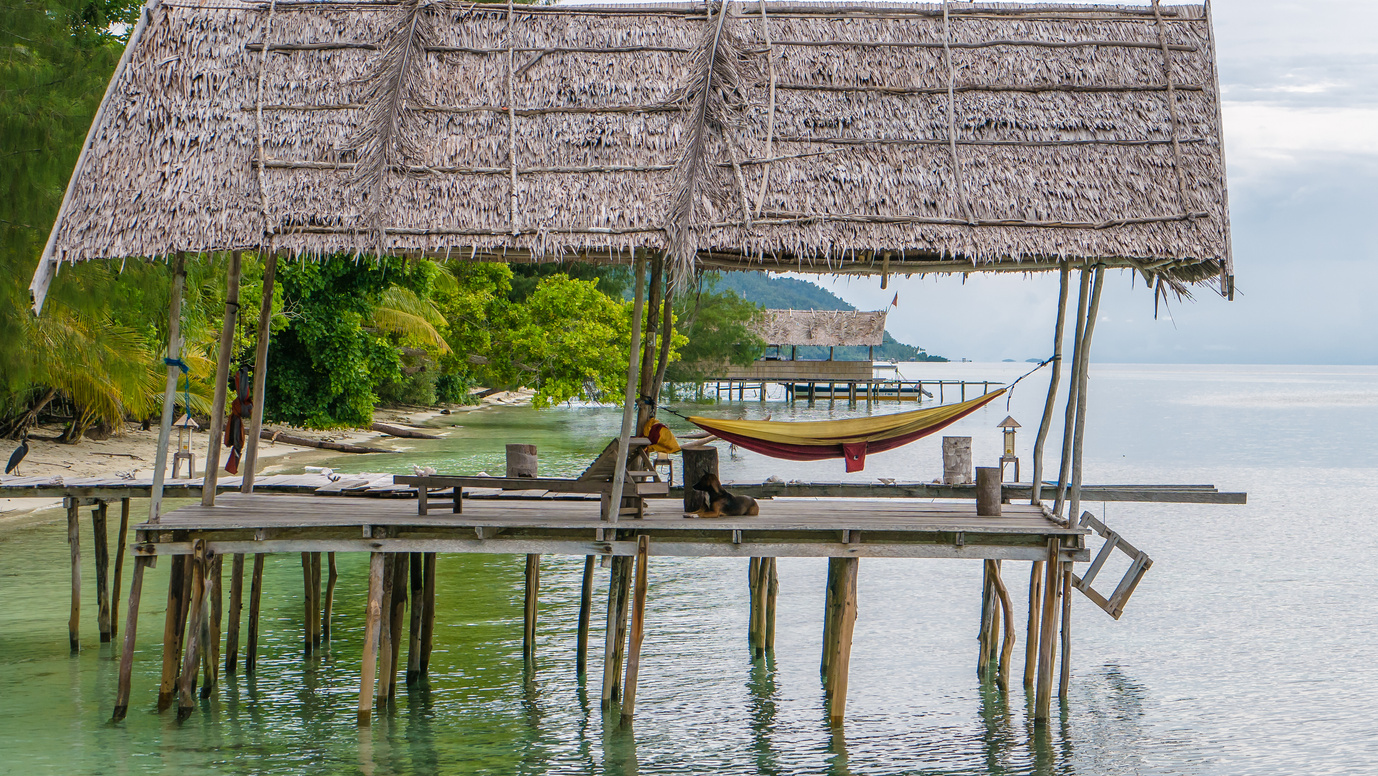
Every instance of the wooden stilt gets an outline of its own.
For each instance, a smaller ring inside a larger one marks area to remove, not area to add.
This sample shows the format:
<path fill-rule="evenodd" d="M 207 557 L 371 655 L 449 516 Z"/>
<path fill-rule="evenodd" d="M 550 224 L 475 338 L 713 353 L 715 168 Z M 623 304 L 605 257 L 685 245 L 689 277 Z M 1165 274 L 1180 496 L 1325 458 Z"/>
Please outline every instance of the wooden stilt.
<path fill-rule="evenodd" d="M 388 701 L 395 700 L 404 629 L 406 624 L 406 613 L 408 601 L 409 569 L 410 553 L 396 553 L 394 561 L 394 576 L 392 590 L 389 633 L 391 634 L 392 652 L 389 661 L 389 671 L 385 678 Z"/>
<path fill-rule="evenodd" d="M 621 677 L 624 664 L 627 645 L 631 596 L 631 586 L 633 579 L 633 557 L 623 557 L 619 577 L 619 607 L 616 621 L 614 647 L 614 676 L 613 701 L 620 703 L 623 695 L 623 688 L 621 684 Z"/>
<path fill-rule="evenodd" d="M 1044 410 L 1038 431 L 1033 452 L 1033 471 L 1031 504 L 1036 505 L 1041 504 L 1041 492 L 1043 480 L 1043 451 L 1051 424 L 1059 385 L 1062 365 L 1062 346 L 1069 293 L 1069 283 L 1070 263 L 1063 260 L 1060 272 L 1060 293 L 1055 327 L 1053 352 L 1050 379 Z M 1026 679 L 1026 686 L 1030 683 Z"/>
<path fill-rule="evenodd" d="M 825 586 L 825 607 L 823 627 L 823 636 L 820 663 L 820 672 L 826 691 L 833 643 L 836 629 L 835 602 L 837 591 L 839 567 L 835 559 L 830 558 Z"/>
<path fill-rule="evenodd" d="M 240 464 L 242 474 L 241 493 L 252 493 L 256 474 L 257 453 L 262 426 L 268 354 L 272 313 L 272 302 L 277 264 L 277 255 L 270 245 L 264 260 L 264 270 L 262 282 L 262 300 L 257 330 L 257 340 L 254 371 L 252 378 L 252 405 L 250 426 L 246 433 L 245 446 Z"/>
<path fill-rule="evenodd" d="M 775 641 L 776 607 L 778 595 L 778 587 L 777 558 L 767 558 L 768 568 L 766 601 L 765 640 L 765 647 L 767 654 L 773 654 Z"/>
<path fill-rule="evenodd" d="M 331 637 L 331 629 L 333 609 L 333 602 L 338 576 L 335 553 L 327 552 L 328 576 L 321 622 L 321 631 L 322 639 L 328 644 Z M 417 559 L 416 564 L 419 569 L 421 563 Z"/>
<path fill-rule="evenodd" d="M 380 621 L 377 653 L 378 657 L 376 702 L 380 711 L 386 709 L 389 690 L 389 679 L 392 675 L 393 635 L 391 631 L 393 587 L 395 577 L 396 553 L 385 553 L 384 562 Z"/>
<path fill-rule="evenodd" d="M 255 553 L 251 581 L 250 603 L 245 664 L 246 673 L 253 673 L 256 666 L 257 648 L 260 617 L 260 608 L 265 556 L 263 553 Z"/>
<path fill-rule="evenodd" d="M 1002 569 L 1000 559 L 993 562 L 993 579 L 995 593 L 999 601 L 1003 624 L 1003 637 L 999 657 L 997 676 L 997 685 L 1002 692 L 1007 692 L 1009 687 L 1009 673 L 1012 654 L 1015 644 L 1015 632 L 1012 603 L 1007 589 L 1002 578 Z"/>
<path fill-rule="evenodd" d="M 411 602 L 409 628 L 408 651 L 408 662 L 405 680 L 408 686 L 412 685 L 420 678 L 421 654 L 421 638 L 425 607 L 424 602 L 424 562 L 422 553 L 411 553 L 408 562 L 409 567 L 410 597 Z M 333 552 L 331 558 L 333 567 Z"/>
<path fill-rule="evenodd" d="M 101 643 L 108 643 L 112 639 L 110 590 L 108 584 L 109 557 L 108 542 L 107 511 L 108 504 L 102 500 L 92 509 L 93 547 L 97 594 L 97 615 L 99 639 Z"/>
<path fill-rule="evenodd" d="M 79 629 L 80 617 L 81 583 L 79 525 L 80 499 L 68 498 L 68 537 L 70 553 L 71 586 L 69 620 L 69 643 L 71 651 L 76 652 L 80 649 Z"/>
<path fill-rule="evenodd" d="M 436 594 L 436 553 L 424 553 L 424 591 L 423 604 L 425 608 L 422 625 L 422 647 L 420 667 L 421 676 L 428 676 L 429 661 L 433 646 Z"/>
<path fill-rule="evenodd" d="M 602 710 L 608 710 L 616 698 L 619 672 L 620 667 L 617 662 L 618 624 L 618 614 L 622 607 L 622 596 L 623 586 L 621 580 L 625 558 L 619 556 L 612 559 L 609 582 L 602 684 L 601 705 Z"/>
<path fill-rule="evenodd" d="M 321 552 L 311 552 L 311 597 L 313 606 L 312 627 L 312 638 L 313 650 L 318 649 L 322 641 L 323 633 L 321 575 Z"/>
<path fill-rule="evenodd" d="M 318 616 L 313 598 L 313 588 L 311 574 L 311 552 L 302 552 L 301 557 L 303 576 L 303 606 L 304 610 L 303 627 L 304 640 L 303 644 L 305 656 L 310 657 L 314 650 L 316 621 Z"/>
<path fill-rule="evenodd" d="M 242 617 L 243 581 L 244 571 L 244 553 L 237 553 L 232 556 L 228 617 L 225 653 L 226 651 L 225 670 L 226 675 L 234 675 L 237 670 L 240 625 Z"/>
<path fill-rule="evenodd" d="M 176 388 L 181 372 L 175 361 L 182 356 L 182 342 L 180 329 L 182 293 L 185 282 L 184 253 L 177 251 L 173 262 L 169 306 L 169 338 L 166 358 L 175 363 L 168 363 L 162 406 L 158 443 L 155 453 L 154 471 L 149 504 L 149 522 L 156 523 L 160 519 L 167 460 L 167 450 L 170 439 L 172 421 L 174 416 Z"/>
<path fill-rule="evenodd" d="M 996 613 L 993 604 L 993 587 L 991 577 L 991 561 L 987 560 L 983 562 L 983 568 L 981 592 L 981 612 L 978 631 L 978 655 L 977 674 L 979 679 L 984 682 L 989 679 L 989 667 L 991 656 L 992 632 L 996 625 L 995 621 Z"/>
<path fill-rule="evenodd" d="M 188 572 L 191 582 L 191 588 L 188 611 L 187 638 L 179 681 L 178 700 L 178 721 L 188 718 L 195 707 L 195 686 L 202 644 L 202 621 L 205 616 L 205 593 L 207 554 L 204 540 L 199 539 L 194 541 L 193 554 L 189 557 Z"/>
<path fill-rule="evenodd" d="M 1081 492 L 1084 433 L 1088 388 L 1090 353 L 1104 280 L 1104 267 L 1097 265 L 1086 323 L 1079 348 L 1078 384 L 1072 455 L 1072 476 L 1067 515 L 1070 527 L 1079 527 L 1081 519 Z"/>
<path fill-rule="evenodd" d="M 589 628 L 592 610 L 593 577 L 595 556 L 586 556 L 582 579 L 579 617 L 578 624 L 576 654 L 576 675 L 583 678 L 587 672 L 587 659 Z"/>
<path fill-rule="evenodd" d="M 241 266 L 241 251 L 234 251 L 230 254 L 226 285 L 226 301 L 219 346 L 212 404 L 203 482 L 202 506 L 213 506 L 217 489 L 225 414 L 226 399 L 235 328 L 238 319 Z M 231 630 L 237 637 L 237 629 L 232 626 Z M 242 571 L 242 555 L 238 564 Z M 232 671 L 227 664 L 227 674 Z"/>
<path fill-rule="evenodd" d="M 180 653 L 181 633 L 181 615 L 184 597 L 183 593 L 187 562 L 187 555 L 178 555 L 171 559 L 170 568 L 168 601 L 165 617 L 162 670 L 157 706 L 158 711 L 163 711 L 170 707 L 174 698 Z"/>
<path fill-rule="evenodd" d="M 523 651 L 524 662 L 529 667 L 534 667 L 535 659 L 535 644 L 538 604 L 540 564 L 540 554 L 528 554 L 526 558 L 525 577 Z"/>
<path fill-rule="evenodd" d="M 1070 482 L 1077 396 L 1080 384 L 1079 380 L 1082 349 L 1081 345 L 1085 326 L 1087 309 L 1089 304 L 1091 272 L 1083 267 L 1081 274 L 1073 344 L 1072 370 L 1069 379 L 1069 390 L 1064 416 L 1064 425 L 1058 485 L 1054 507 L 1055 514 L 1062 514 Z"/>
<path fill-rule="evenodd" d="M 371 715 L 382 613 L 382 593 L 384 574 L 384 553 L 373 552 L 371 557 L 364 641 L 362 651 L 360 692 L 357 713 L 357 722 L 359 726 L 368 726 L 371 722 Z"/>
<path fill-rule="evenodd" d="M 630 640 L 627 662 L 624 698 L 621 711 L 621 725 L 631 725 L 634 715 L 641 649 L 644 637 L 645 610 L 648 584 L 648 571 L 647 567 L 650 537 L 642 534 L 638 539 L 635 572 Z"/>
<path fill-rule="evenodd" d="M 1042 588 L 1044 573 L 1044 561 L 1033 561 L 1031 565 L 1029 588 L 1029 597 L 1028 620 L 1026 636 L 1024 677 L 1023 682 L 1026 692 L 1034 689 L 1040 636 L 1040 627 L 1042 599 Z"/>
<path fill-rule="evenodd" d="M 627 382 L 625 390 L 623 416 L 619 437 L 618 458 L 603 520 L 617 522 L 622 504 L 626 477 L 626 464 L 630 457 L 630 439 L 634 432 L 634 423 L 637 418 L 636 398 L 638 381 L 638 365 L 641 348 L 642 323 L 645 300 L 645 257 L 638 251 L 634 264 L 634 301 L 632 315 Z"/>
<path fill-rule="evenodd" d="M 121 585 L 130 513 L 130 498 L 122 498 L 121 503 L 121 512 L 119 528 L 117 536 L 117 549 L 115 557 L 115 570 L 111 598 L 117 608 L 121 593 Z M 111 634 L 112 639 L 118 634 L 118 615 L 116 611 L 111 619 Z"/>
<path fill-rule="evenodd" d="M 1071 609 L 1072 571 L 1070 562 L 1064 562 L 1061 583 L 1063 593 L 1061 597 L 1061 612 L 1062 616 L 1059 691 L 1059 698 L 1066 700 L 1069 692 L 1070 676 L 1070 650 L 1071 628 L 1070 621 Z"/>
<path fill-rule="evenodd" d="M 202 647 L 206 657 L 203 661 L 204 675 L 201 698 L 210 698 L 218 685 L 220 662 L 220 641 L 222 630 L 223 597 L 222 592 L 222 558 L 217 555 L 208 560 L 206 587 L 208 614 L 203 632 L 206 637 Z"/>
<path fill-rule="evenodd" d="M 763 634 L 760 627 L 763 620 L 761 611 L 762 605 L 760 593 L 761 588 L 760 583 L 762 559 L 758 557 L 750 557 L 748 564 L 748 588 L 749 596 L 748 641 L 749 649 L 753 659 L 763 656 L 764 649 Z"/>
<path fill-rule="evenodd" d="M 835 615 L 834 637 L 829 664 L 827 694 L 829 724 L 838 727 L 844 720 L 851 644 L 857 611 L 857 587 L 859 558 L 834 558 L 838 565 L 837 588 L 834 599 Z"/>
<path fill-rule="evenodd" d="M 1046 569 L 1041 624 L 1039 660 L 1035 699 L 1035 724 L 1045 724 L 1049 720 L 1058 613 L 1058 600 L 1061 575 L 1058 540 L 1054 538 L 1048 542 L 1048 559 L 1045 564 Z"/>
<path fill-rule="evenodd" d="M 145 570 L 151 562 L 150 558 L 140 557 L 135 559 L 131 581 L 123 647 L 120 660 L 116 698 L 112 716 L 114 723 L 123 720 L 127 714 L 132 682 L 132 667 L 135 650 L 138 618 L 142 586 Z"/>

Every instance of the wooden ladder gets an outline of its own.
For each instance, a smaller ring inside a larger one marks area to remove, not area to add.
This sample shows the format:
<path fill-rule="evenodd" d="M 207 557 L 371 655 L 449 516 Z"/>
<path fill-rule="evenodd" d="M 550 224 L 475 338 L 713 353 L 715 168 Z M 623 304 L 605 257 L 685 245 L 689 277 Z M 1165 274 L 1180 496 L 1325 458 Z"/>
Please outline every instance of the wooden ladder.
<path fill-rule="evenodd" d="M 1153 562 L 1149 556 L 1126 541 L 1116 532 L 1097 519 L 1089 511 L 1082 514 L 1082 524 L 1090 527 L 1106 541 L 1088 568 L 1084 578 L 1073 574 L 1074 586 L 1115 619 L 1119 619 L 1130 597 L 1142 578 Z M 1131 557 L 1131 565 L 1108 599 L 1092 588 L 1092 584 L 1109 557 L 1117 549 Z"/>

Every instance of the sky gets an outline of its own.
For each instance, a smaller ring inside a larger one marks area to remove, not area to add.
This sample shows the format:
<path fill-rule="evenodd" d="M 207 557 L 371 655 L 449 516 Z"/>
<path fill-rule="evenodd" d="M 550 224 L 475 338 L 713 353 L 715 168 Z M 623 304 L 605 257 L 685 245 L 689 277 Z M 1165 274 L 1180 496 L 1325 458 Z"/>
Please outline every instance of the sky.
<path fill-rule="evenodd" d="M 1378 288 L 1378 0 L 1215 0 L 1212 6 L 1218 43 L 1237 293 L 1233 303 L 1202 287 L 1193 301 L 1174 302 L 1154 320 L 1153 294 L 1126 273 L 1108 273 L 1092 358 L 1104 362 L 1378 364 L 1378 305 L 1369 300 Z M 861 309 L 884 309 L 898 292 L 899 306 L 891 310 L 888 329 L 898 339 L 948 357 L 985 361 L 1049 356 L 1059 287 L 1056 274 L 1033 277 L 975 276 L 968 278 L 891 278 L 888 290 L 880 291 L 878 278 L 813 278 Z"/>

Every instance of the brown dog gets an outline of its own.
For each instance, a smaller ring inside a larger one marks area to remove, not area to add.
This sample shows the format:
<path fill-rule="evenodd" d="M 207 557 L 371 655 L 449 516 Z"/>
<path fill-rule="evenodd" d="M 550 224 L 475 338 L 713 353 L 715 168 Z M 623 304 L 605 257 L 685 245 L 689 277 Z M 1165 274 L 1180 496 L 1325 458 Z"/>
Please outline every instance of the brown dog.
<path fill-rule="evenodd" d="M 716 475 L 709 473 L 703 476 L 693 488 L 704 493 L 708 496 L 708 506 L 693 513 L 699 517 L 710 518 L 748 516 L 759 516 L 759 506 L 754 498 L 747 496 L 735 496 L 726 491 Z"/>

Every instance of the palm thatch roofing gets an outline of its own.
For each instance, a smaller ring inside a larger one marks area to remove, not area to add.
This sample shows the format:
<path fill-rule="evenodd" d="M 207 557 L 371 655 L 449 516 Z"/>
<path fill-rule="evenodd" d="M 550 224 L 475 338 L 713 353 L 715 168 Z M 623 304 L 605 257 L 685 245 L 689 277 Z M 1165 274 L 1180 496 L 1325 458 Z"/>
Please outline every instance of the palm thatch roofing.
<path fill-rule="evenodd" d="M 1063 261 L 1135 268 L 1178 286 L 1232 276 L 1215 48 L 1206 6 L 1111 6 L 991 3 L 893 4 L 758 3 L 573 6 L 476 5 L 441 2 L 150 0 L 93 126 L 34 282 L 37 300 L 60 262 L 262 247 L 293 255 L 402 254 L 503 261 L 630 261 L 635 250 L 666 251 L 679 278 L 698 267 L 880 274 L 1050 269 Z"/>
<path fill-rule="evenodd" d="M 885 333 L 887 312 L 791 310 L 764 310 L 753 327 L 767 345 L 864 346 L 882 345 Z"/>

